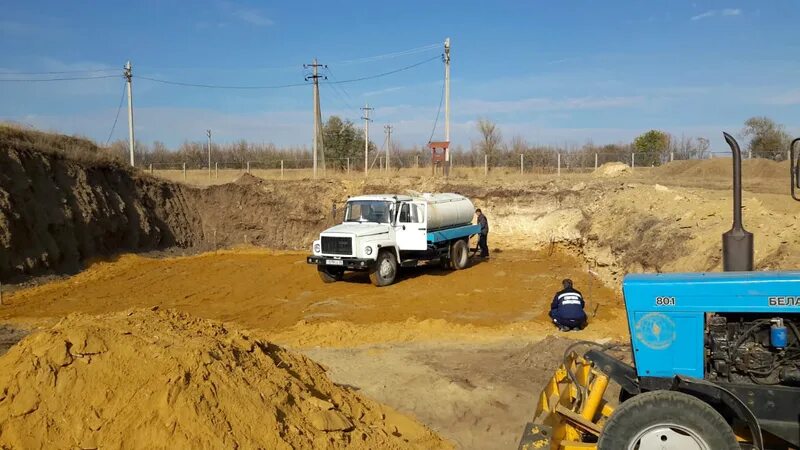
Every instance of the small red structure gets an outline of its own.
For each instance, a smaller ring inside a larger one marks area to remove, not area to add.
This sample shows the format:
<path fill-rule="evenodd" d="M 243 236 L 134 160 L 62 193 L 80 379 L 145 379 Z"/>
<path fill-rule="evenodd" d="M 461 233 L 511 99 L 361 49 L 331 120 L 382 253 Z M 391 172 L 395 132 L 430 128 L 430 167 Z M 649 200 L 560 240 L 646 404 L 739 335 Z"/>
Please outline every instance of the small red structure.
<path fill-rule="evenodd" d="M 447 176 L 449 173 L 449 141 L 437 141 L 433 142 L 429 142 L 428 145 L 432 152 L 432 175 L 435 176 L 437 167 L 441 167 L 443 175 Z"/>

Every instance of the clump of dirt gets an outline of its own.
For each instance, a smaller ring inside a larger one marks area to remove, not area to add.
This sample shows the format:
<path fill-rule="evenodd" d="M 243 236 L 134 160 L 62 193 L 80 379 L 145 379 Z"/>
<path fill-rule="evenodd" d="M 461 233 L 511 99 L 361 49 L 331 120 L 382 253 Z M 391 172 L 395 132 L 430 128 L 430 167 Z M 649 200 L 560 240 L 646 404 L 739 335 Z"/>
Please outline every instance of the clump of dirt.
<path fill-rule="evenodd" d="M 603 164 L 594 171 L 594 175 L 598 177 L 607 178 L 614 178 L 622 176 L 631 173 L 631 168 L 627 164 L 619 162 L 611 162 Z"/>
<path fill-rule="evenodd" d="M 0 360 L 0 446 L 14 448 L 76 447 L 81 448 L 261 448 L 280 449 L 303 448 L 452 448 L 420 423 L 331 382 L 320 365 L 242 331 L 172 311 L 133 310 L 102 316 L 70 315 L 52 328 L 28 336 Z"/>

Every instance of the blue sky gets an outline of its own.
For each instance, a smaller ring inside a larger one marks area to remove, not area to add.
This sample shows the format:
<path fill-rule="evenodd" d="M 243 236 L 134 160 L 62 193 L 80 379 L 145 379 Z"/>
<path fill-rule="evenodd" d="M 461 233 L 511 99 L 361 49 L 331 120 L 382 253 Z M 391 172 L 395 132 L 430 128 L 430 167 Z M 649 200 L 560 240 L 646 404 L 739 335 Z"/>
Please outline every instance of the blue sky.
<path fill-rule="evenodd" d="M 800 1 L 516 1 L 291 2 L 175 1 L 117 2 L 18 1 L 4 4 L 0 25 L 0 79 L 42 77 L 8 72 L 74 71 L 116 69 L 88 75 L 119 74 L 126 59 L 133 61 L 135 75 L 192 83 L 227 85 L 280 85 L 304 82 L 303 64 L 315 57 L 329 66 L 329 82 L 382 73 L 435 57 L 442 49 L 427 47 L 452 38 L 452 141 L 466 147 L 477 137 L 474 122 L 481 116 L 497 121 L 505 137 L 522 136 L 532 143 L 561 144 L 624 142 L 653 127 L 679 135 L 710 137 L 713 149 L 722 151 L 721 130 L 738 132 L 745 118 L 764 114 L 785 125 L 792 134 L 800 134 Z M 203 140 L 206 127 L 214 130 L 215 141 L 251 140 L 286 145 L 310 145 L 313 97 L 310 86 L 265 90 L 216 90 L 165 85 L 142 79 L 134 79 L 137 140 L 162 140 L 172 147 L 186 139 Z M 369 102 L 378 132 L 386 122 L 395 125 L 394 139 L 405 146 L 425 144 L 430 136 L 440 99 L 443 68 L 441 61 L 431 61 L 404 72 L 362 82 L 320 87 L 324 117 L 335 113 L 360 123 L 358 107 Z M 0 118 L 89 137 L 105 143 L 121 98 L 122 77 L 45 83 L 0 82 Z M 127 126 L 124 108 L 112 139 L 125 139 Z M 441 117 L 435 139 L 443 137 Z M 415 52 L 370 58 L 410 50 Z M 80 73 L 52 77 L 84 76 Z"/>

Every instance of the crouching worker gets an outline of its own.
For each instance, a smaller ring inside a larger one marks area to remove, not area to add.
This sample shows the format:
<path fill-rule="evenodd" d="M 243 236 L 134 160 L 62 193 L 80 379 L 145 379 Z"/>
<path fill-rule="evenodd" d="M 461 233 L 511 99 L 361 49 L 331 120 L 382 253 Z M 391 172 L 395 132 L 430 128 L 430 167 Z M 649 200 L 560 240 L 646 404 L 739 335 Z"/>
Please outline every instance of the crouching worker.
<path fill-rule="evenodd" d="M 569 279 L 562 280 L 563 289 L 554 295 L 549 314 L 556 326 L 562 331 L 569 331 L 575 329 L 583 329 L 586 325 L 587 318 L 584 310 L 585 302 L 580 292 L 573 288 L 573 282 Z"/>

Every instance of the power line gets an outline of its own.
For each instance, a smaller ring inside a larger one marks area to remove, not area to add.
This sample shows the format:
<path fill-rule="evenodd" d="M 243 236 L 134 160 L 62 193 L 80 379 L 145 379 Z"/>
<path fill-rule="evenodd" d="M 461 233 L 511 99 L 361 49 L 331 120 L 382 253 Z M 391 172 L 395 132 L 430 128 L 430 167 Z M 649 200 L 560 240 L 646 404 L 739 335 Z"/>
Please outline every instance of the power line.
<path fill-rule="evenodd" d="M 309 85 L 309 83 L 297 83 L 281 85 L 258 85 L 246 86 L 224 85 L 217 85 L 192 83 L 173 81 L 137 75 L 133 77 L 136 78 L 171 85 L 175 85 L 189 87 L 193 87 L 217 89 L 239 89 L 243 90 L 266 89 L 277 89 L 294 87 L 305 86 Z"/>
<path fill-rule="evenodd" d="M 440 98 L 440 102 L 438 107 L 436 116 L 432 131 L 428 142 L 432 142 L 433 137 L 435 133 L 435 131 L 437 127 L 439 117 L 441 112 L 442 104 L 444 99 L 445 93 L 445 84 L 443 81 L 442 89 L 442 93 Z"/>
<path fill-rule="evenodd" d="M 442 55 L 437 55 L 437 56 L 418 62 L 414 64 L 390 71 L 374 75 L 351 79 L 346 80 L 342 80 L 334 82 L 330 82 L 329 84 L 342 84 L 363 81 L 382 77 L 386 76 L 411 69 L 419 66 L 434 60 L 440 59 Z"/>
<path fill-rule="evenodd" d="M 64 74 L 87 73 L 116 72 L 118 69 L 89 69 L 87 70 L 80 70 L 58 71 L 27 72 L 15 71 L 0 71 L 0 75 L 45 75 Z"/>
<path fill-rule="evenodd" d="M 116 124 L 117 124 L 119 115 L 125 99 L 126 84 L 123 84 L 122 96 L 121 96 L 117 112 L 110 132 L 105 145 L 108 146 L 108 142 L 109 143 L 114 131 Z"/>
<path fill-rule="evenodd" d="M 281 85 L 257 85 L 247 86 L 225 85 L 219 85 L 195 83 L 189 83 L 185 82 L 168 80 L 136 75 L 135 78 L 166 84 L 189 87 L 193 87 L 217 89 L 238 89 L 245 90 L 268 89 L 276 89 L 296 87 L 309 85 L 309 83 L 297 83 Z M 415 68 L 419 66 L 434 60 L 440 59 L 441 55 L 436 56 L 404 67 L 373 75 L 351 79 L 329 82 L 326 84 L 336 85 L 356 82 L 379 78 Z"/>
<path fill-rule="evenodd" d="M 15 79 L 7 79 L 0 78 L 0 82 L 42 82 L 63 81 L 86 80 L 97 79 L 112 78 L 116 78 L 120 75 L 105 75 L 103 76 L 98 76 L 76 77 L 53 78 L 41 79 L 29 79 L 27 78 L 23 79 L 19 78 Z"/>
<path fill-rule="evenodd" d="M 398 57 L 429 51 L 435 49 L 440 48 L 441 44 L 437 43 L 411 49 L 367 57 L 360 58 L 335 62 L 332 64 L 344 65 L 361 63 L 366 62 L 371 62 L 384 59 L 388 59 Z"/>

